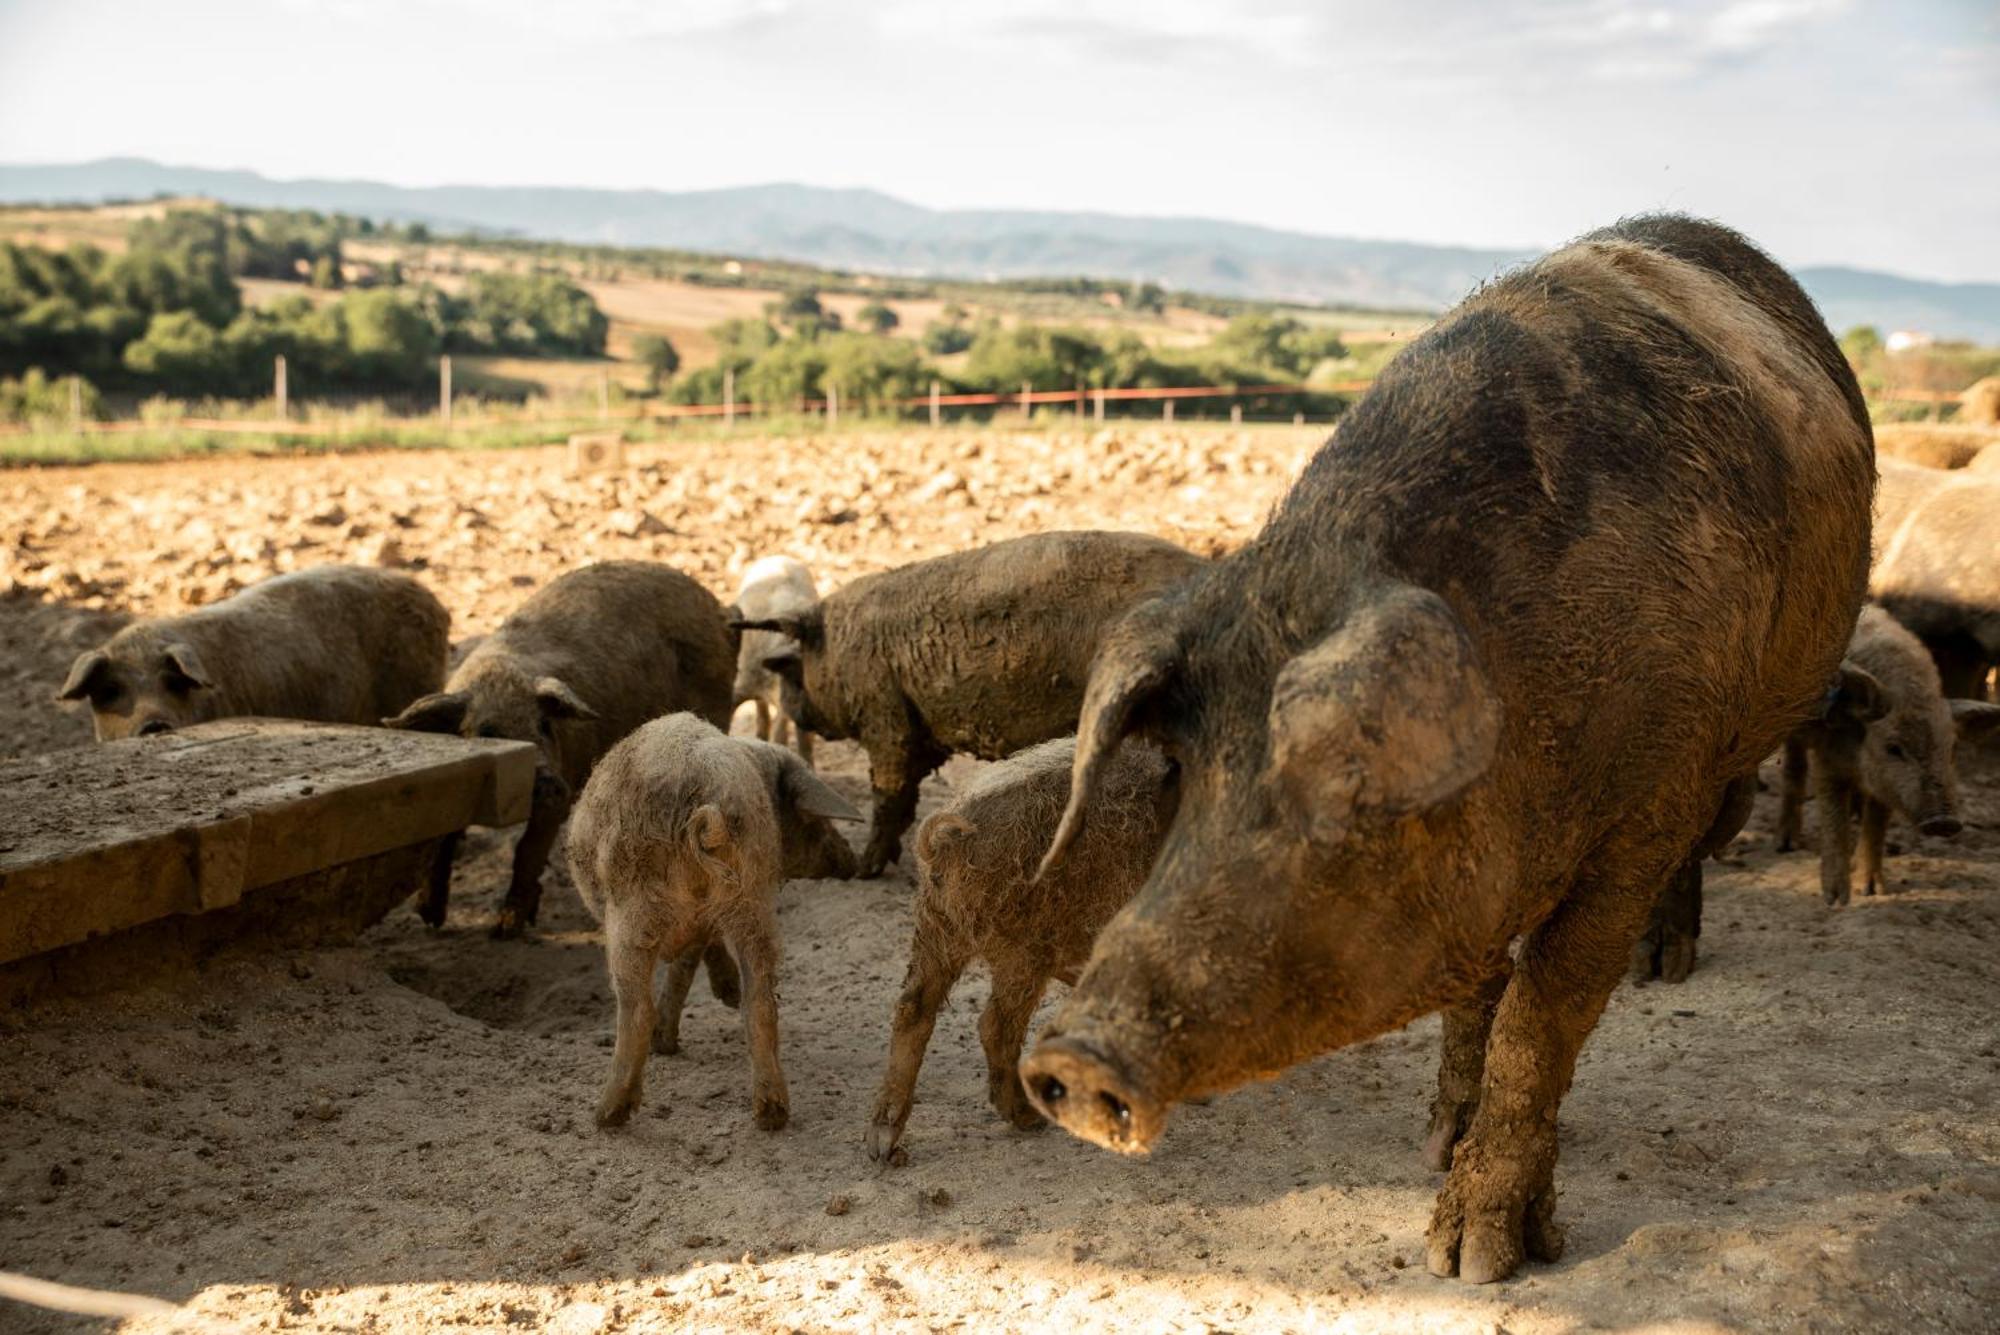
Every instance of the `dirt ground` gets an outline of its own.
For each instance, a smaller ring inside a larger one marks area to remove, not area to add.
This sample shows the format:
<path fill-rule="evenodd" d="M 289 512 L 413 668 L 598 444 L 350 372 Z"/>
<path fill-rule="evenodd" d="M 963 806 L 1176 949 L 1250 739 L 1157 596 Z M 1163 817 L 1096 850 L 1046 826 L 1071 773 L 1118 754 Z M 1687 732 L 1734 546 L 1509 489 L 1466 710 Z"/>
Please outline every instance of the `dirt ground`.
<path fill-rule="evenodd" d="M 1710 875 L 1701 966 L 1685 986 L 1620 989 L 1585 1053 L 1564 1112 L 1562 1185 L 1568 1256 L 1478 1290 L 1424 1273 L 1422 1234 L 1438 1179 L 1420 1163 L 1437 1036 L 1435 1019 L 1177 1114 L 1152 1158 L 1125 1161 L 1058 1134 L 1007 1131 L 987 1109 L 975 1021 L 987 984 L 968 975 L 938 1025 L 907 1137 L 909 1166 L 878 1170 L 862 1148 L 907 943 L 910 880 L 793 883 L 783 891 L 783 1035 L 792 1124 L 774 1136 L 753 1128 L 740 1020 L 696 986 L 678 1057 L 653 1059 L 646 1104 L 628 1130 L 598 1132 L 590 1114 L 609 1061 L 611 1005 L 599 940 L 557 861 L 536 936 L 503 944 L 484 935 L 504 887 L 509 835 L 475 832 L 457 870 L 453 922 L 436 933 L 400 909 L 352 947 L 229 956 L 110 995 L 0 1015 L 0 1270 L 167 1297 L 184 1311 L 125 1328 L 360 1330 L 1278 1330 L 1427 1331 L 1992 1329 L 2000 1306 L 2000 763 L 1967 758 L 1965 833 L 1950 843 L 1900 833 L 1891 895 L 1823 909 L 1812 854 L 1772 852 L 1773 797 Z M 826 582 L 997 536 L 1061 526 L 1133 526 L 1208 548 L 1247 537 L 1316 440 L 1310 431 L 1134 433 L 892 435 L 647 447 L 624 474 L 566 478 L 559 452 L 214 462 L 0 474 L 0 756 L 82 743 L 88 726 L 47 703 L 71 657 L 124 618 L 208 601 L 269 572 L 329 559 L 393 560 L 432 579 L 467 635 L 483 632 L 548 574 L 594 556 L 673 560 L 726 597 L 747 558 L 786 549 L 813 563 Z M 828 745 L 822 769 L 850 799 L 866 796 L 857 749 Z M 104 1328 L 0 1303 L 0 1332 Z M 960 759 L 926 787 L 928 811 L 975 767 Z"/>

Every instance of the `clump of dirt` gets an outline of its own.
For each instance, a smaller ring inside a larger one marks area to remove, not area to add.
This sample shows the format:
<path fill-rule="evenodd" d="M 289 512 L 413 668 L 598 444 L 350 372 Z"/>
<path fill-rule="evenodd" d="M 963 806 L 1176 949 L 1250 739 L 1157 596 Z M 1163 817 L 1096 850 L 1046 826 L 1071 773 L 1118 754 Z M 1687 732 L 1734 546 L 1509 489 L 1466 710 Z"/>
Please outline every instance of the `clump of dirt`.
<path fill-rule="evenodd" d="M 1437 1047 L 1434 1019 L 1177 1114 L 1153 1157 L 1128 1161 L 1058 1134 L 1010 1131 L 988 1109 L 976 1021 L 988 984 L 969 975 L 940 1016 L 907 1135 L 908 1167 L 880 1170 L 863 1147 L 911 926 L 907 868 L 877 882 L 792 882 L 781 894 L 783 1051 L 794 1115 L 782 1134 L 753 1127 L 741 1019 L 696 987 L 678 1056 L 652 1060 L 645 1104 L 626 1130 L 599 1132 L 590 1114 L 610 1060 L 611 1001 L 599 937 L 555 861 L 539 929 L 523 942 L 485 937 L 505 888 L 510 836 L 476 833 L 458 863 L 451 924 L 434 932 L 400 909 L 350 947 L 227 955 L 190 976 L 0 1016 L 0 1255 L 9 1269 L 184 1302 L 192 1323 L 331 1330 L 1136 1329 L 1569 1330 L 1612 1327 L 1988 1330 L 2000 1296 L 2000 1057 L 1992 1015 L 2000 977 L 2000 765 L 1967 756 L 1964 835 L 1950 843 L 1904 835 L 1887 873 L 1900 893 L 1825 910 L 1811 853 L 1774 854 L 1771 797 L 1709 877 L 1700 967 L 1685 986 L 1620 990 L 1584 1054 L 1564 1115 L 1561 1206 L 1569 1254 L 1503 1285 L 1474 1289 L 1424 1273 L 1421 1238 L 1437 1183 L 1420 1156 Z M 402 559 L 423 562 L 466 631 L 488 627 L 533 584 L 591 555 L 655 555 L 687 564 L 721 593 L 744 558 L 791 549 L 838 579 L 952 546 L 1039 528 L 1115 524 L 1213 544 L 1239 541 L 1280 492 L 1307 436 L 1190 431 L 1152 436 L 1162 480 L 1196 453 L 1239 452 L 1196 506 L 1163 480 L 1104 485 L 1099 465 L 1142 448 L 1096 449 L 1086 436 L 943 436 L 823 441 L 666 448 L 624 481 L 562 479 L 556 453 L 208 463 L 14 476 L 0 490 L 7 533 L 34 507 L 74 514 L 80 532 L 37 540 L 38 569 L 85 570 L 94 529 L 118 558 L 87 567 L 109 608 L 172 611 L 197 550 L 139 521 L 215 495 L 236 496 L 228 526 L 273 534 L 333 502 L 368 525 L 408 505 Z M 0 603 L 0 634 L 33 645 L 29 625 L 81 627 L 58 578 Z M 0 752 L 36 749 L 62 718 L 40 697 L 0 697 Z M 911 497 L 974 446 L 993 453 L 991 498 Z M 882 526 L 830 517 L 859 498 L 817 484 L 895 466 Z M 605 539 L 592 518 L 612 500 L 657 514 L 676 535 Z M 865 757 L 840 743 L 822 748 L 822 771 L 850 799 L 866 796 Z M 75 1321 L 0 1306 L 0 1329 L 82 1330 Z M 925 814 L 977 768 L 957 760 L 925 787 Z M 484 513 L 489 531 L 448 518 L 461 500 Z M 343 541 L 298 550 L 299 561 L 351 554 Z M 678 510 L 658 493 L 697 471 Z M 41 657 L 67 666 L 68 630 Z"/>

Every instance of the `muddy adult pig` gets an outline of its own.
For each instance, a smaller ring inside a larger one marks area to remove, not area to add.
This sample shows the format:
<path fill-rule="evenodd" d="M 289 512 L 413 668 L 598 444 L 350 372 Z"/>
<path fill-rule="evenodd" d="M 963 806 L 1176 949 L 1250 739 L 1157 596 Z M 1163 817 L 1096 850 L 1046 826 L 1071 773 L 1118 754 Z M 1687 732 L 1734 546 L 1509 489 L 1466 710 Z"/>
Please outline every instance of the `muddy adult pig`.
<path fill-rule="evenodd" d="M 441 691 L 417 700 L 385 723 L 393 727 L 534 742 L 542 752 L 529 824 L 517 844 L 510 886 L 493 935 L 511 938 L 537 919 L 542 875 L 556 833 L 599 758 L 617 741 L 658 715 L 688 709 L 720 727 L 728 727 L 736 646 L 718 601 L 693 579 L 664 564 L 620 560 L 591 565 L 563 575 L 538 591 L 467 655 Z M 419 908 L 426 921 L 441 926 L 447 907 L 443 894 L 432 894 Z M 732 993 L 726 961 L 710 956 L 724 976 L 710 975 L 724 997 Z"/>
<path fill-rule="evenodd" d="M 792 743 L 809 765 L 813 756 L 812 733 L 794 726 L 782 705 L 782 681 L 764 665 L 766 659 L 790 649 L 790 641 L 778 632 L 767 630 L 742 631 L 734 690 L 734 706 L 755 703 L 757 737 L 782 745 Z M 808 617 L 820 600 L 810 567 L 789 556 L 761 557 L 746 568 L 736 601 L 728 611 L 734 619 L 768 619 L 781 616 Z"/>
<path fill-rule="evenodd" d="M 573 878 L 585 906 L 604 926 L 608 970 L 616 996 L 617 1026 L 611 1074 L 596 1110 L 599 1126 L 621 1125 L 639 1105 L 648 1051 L 676 1052 L 679 1020 L 697 958 L 712 941 L 726 941 L 747 974 L 743 1013 L 753 1071 L 753 1111 L 758 1126 L 778 1130 L 788 1119 L 788 1094 L 778 1055 L 776 972 L 780 953 L 773 897 L 786 877 L 851 874 L 852 853 L 830 820 L 861 821 L 862 815 L 817 777 L 796 754 L 762 741 L 730 738 L 704 719 L 679 713 L 649 722 L 609 750 L 582 791 L 570 826 L 568 847 Z M 660 962 L 669 961 L 668 977 L 656 1004 L 651 982 Z"/>
<path fill-rule="evenodd" d="M 1884 460 L 1877 508 L 1875 561 L 1869 594 L 1926 644 L 1938 666 L 1945 695 L 1958 698 L 1981 698 L 1988 672 L 2000 662 L 2000 473 L 1964 470 L 1951 473 Z"/>
<path fill-rule="evenodd" d="M 1059 821 L 1069 789 L 1075 739 L 1065 738 L 1031 747 L 983 771 L 917 829 L 919 874 L 909 966 L 893 1017 L 889 1060 L 867 1138 L 871 1158 L 894 1156 L 910 1113 L 917 1076 L 939 1009 L 968 963 L 983 959 L 991 974 L 991 994 L 978 1028 L 987 1061 L 989 1101 L 1002 1118 L 1024 1130 L 1043 1122 L 1021 1090 L 1017 1069 L 1026 1028 L 1050 978 L 1073 984 L 1098 932 L 1144 881 L 1174 808 L 1172 773 L 1162 753 L 1139 742 L 1126 743 L 1111 760 L 1100 781 L 1090 820 L 1060 867 L 1037 880 L 1035 872 Z"/>
<path fill-rule="evenodd" d="M 1873 468 L 1869 418 L 1852 374 L 1808 299 L 1780 267 L 1731 230 L 1678 216 L 1626 220 L 1486 285 L 1394 360 L 1249 545 L 1112 626 L 1093 664 L 1080 725 L 1071 801 L 1049 859 L 1058 866 L 1090 809 L 1107 756 L 1128 733 L 1155 739 L 1180 766 L 1180 808 L 1144 889 L 1102 932 L 1079 983 L 1021 1068 L 1039 1110 L 1083 1138 L 1131 1154 L 1150 1148 L 1177 1099 L 1225 1089 L 1446 1008 L 1445 1065 L 1479 1060 L 1478 1103 L 1455 1150 L 1427 1235 L 1431 1271 L 1486 1282 L 1561 1251 L 1555 1206 L 1556 1113 L 1576 1059 L 1663 887 L 1724 815 L 1726 793 L 1821 705 L 1855 620 L 1866 579 Z"/>
<path fill-rule="evenodd" d="M 741 628 L 780 631 L 796 646 L 765 661 L 785 682 L 785 707 L 799 726 L 830 739 L 858 739 L 868 750 L 874 799 L 873 826 L 862 859 L 862 876 L 877 876 L 897 858 L 916 807 L 920 782 L 955 751 L 993 760 L 1073 731 L 1091 658 L 1105 623 L 1139 600 L 1187 578 L 1207 562 L 1162 539 L 1133 533 L 1057 532 L 1004 541 L 858 579 L 831 594 L 811 614 L 742 620 Z"/>
<path fill-rule="evenodd" d="M 1951 837 L 1961 830 L 1954 752 L 1959 738 L 1980 739 L 2000 729 L 2000 705 L 1944 698 L 1935 664 L 1919 640 L 1878 606 L 1863 608 L 1843 663 L 1840 684 L 1825 718 L 1802 728 L 1786 741 L 1778 845 L 1781 852 L 1798 846 L 1809 764 L 1819 809 L 1822 897 L 1830 906 L 1849 903 L 1857 817 L 1865 896 L 1887 888 L 1881 870 L 1888 818 L 1897 814 L 1928 836 Z"/>
<path fill-rule="evenodd" d="M 219 602 L 184 615 L 146 620 L 127 626 L 101 647 L 78 656 L 58 694 L 61 701 L 88 700 L 98 741 L 156 734 L 216 718 L 253 715 L 372 725 L 441 685 L 448 652 L 449 613 L 430 591 L 407 575 L 376 569 L 328 565 L 270 578 Z"/>

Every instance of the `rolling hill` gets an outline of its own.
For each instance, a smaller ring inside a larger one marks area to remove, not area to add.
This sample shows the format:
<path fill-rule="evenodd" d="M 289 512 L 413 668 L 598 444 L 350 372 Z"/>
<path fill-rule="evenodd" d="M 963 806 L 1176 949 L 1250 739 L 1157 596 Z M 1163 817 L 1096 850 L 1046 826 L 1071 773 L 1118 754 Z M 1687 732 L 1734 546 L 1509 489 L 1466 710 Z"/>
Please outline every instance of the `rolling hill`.
<path fill-rule="evenodd" d="M 1155 281 L 1176 289 L 1277 300 L 1397 308 L 1440 309 L 1528 252 L 1320 236 L 1202 218 L 1146 218 L 1090 213 L 929 209 L 871 190 L 780 184 L 690 192 L 539 187 L 404 187 L 365 181 L 269 178 L 253 172 L 170 166 L 134 157 L 75 164 L 0 166 L 0 202 L 89 203 L 160 195 L 201 195 L 244 206 L 318 209 L 467 230 L 584 242 L 657 246 L 791 260 L 876 273 L 1008 279 L 1070 275 Z M 2000 284 L 1942 284 L 1846 267 L 1815 267 L 1797 271 L 1837 330 L 1856 324 L 1925 329 L 1944 336 L 2000 343 Z"/>

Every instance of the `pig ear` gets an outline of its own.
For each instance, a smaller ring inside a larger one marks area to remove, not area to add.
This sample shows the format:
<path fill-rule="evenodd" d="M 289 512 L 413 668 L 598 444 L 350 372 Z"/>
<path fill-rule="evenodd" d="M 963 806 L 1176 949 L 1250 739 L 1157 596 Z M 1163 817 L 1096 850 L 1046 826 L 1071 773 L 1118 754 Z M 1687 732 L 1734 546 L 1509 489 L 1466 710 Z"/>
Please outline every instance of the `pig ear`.
<path fill-rule="evenodd" d="M 1080 830 L 1102 768 L 1128 733 L 1137 707 L 1155 694 L 1169 681 L 1181 664 L 1181 651 L 1162 604 L 1148 603 L 1136 608 L 1109 631 L 1092 664 L 1079 719 L 1069 796 L 1059 826 L 1035 876 L 1039 879 L 1060 863 Z"/>
<path fill-rule="evenodd" d="M 100 648 L 83 653 L 75 660 L 65 681 L 57 695 L 59 701 L 73 701 L 93 694 L 105 684 L 111 661 L 109 654 Z"/>
<path fill-rule="evenodd" d="M 1844 714 L 1856 722 L 1866 724 L 1882 718 L 1888 711 L 1889 705 L 1885 691 L 1877 679 L 1851 662 L 1843 661 L 1838 670 L 1837 683 L 1827 709 L 1828 715 Z"/>
<path fill-rule="evenodd" d="M 796 753 L 783 751 L 778 785 L 781 798 L 799 812 L 825 818 L 859 823 L 867 819 L 862 813 L 815 774 Z"/>
<path fill-rule="evenodd" d="M 1977 743 L 2000 738 L 2000 705 L 1964 699 L 1952 699 L 1949 703 L 1958 736 L 1965 741 Z"/>
<path fill-rule="evenodd" d="M 435 733 L 455 733 L 461 725 L 469 703 L 469 697 L 464 693 L 433 693 L 419 698 L 394 717 L 382 720 L 383 726 L 396 729 Z"/>
<path fill-rule="evenodd" d="M 535 682 L 535 690 L 538 707 L 545 717 L 560 719 L 595 720 L 600 716 L 587 704 L 561 679 L 546 675 Z"/>
<path fill-rule="evenodd" d="M 1357 608 L 1340 628 L 1284 665 L 1276 681 L 1269 713 L 1272 771 L 1277 783 L 1319 842 L 1343 839 L 1355 811 L 1398 817 L 1447 802 L 1488 771 L 1502 731 L 1500 705 L 1478 664 L 1473 644 L 1449 606 L 1428 590 L 1404 586 Z"/>
<path fill-rule="evenodd" d="M 213 686 L 213 679 L 205 668 L 197 652 L 184 642 L 168 645 L 164 653 L 165 669 L 172 684 L 185 688 L 207 688 Z"/>
<path fill-rule="evenodd" d="M 765 669 L 796 686 L 803 686 L 802 656 L 796 648 L 788 648 L 780 652 L 766 657 L 760 661 Z"/>

